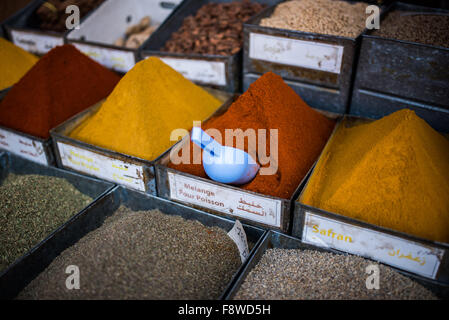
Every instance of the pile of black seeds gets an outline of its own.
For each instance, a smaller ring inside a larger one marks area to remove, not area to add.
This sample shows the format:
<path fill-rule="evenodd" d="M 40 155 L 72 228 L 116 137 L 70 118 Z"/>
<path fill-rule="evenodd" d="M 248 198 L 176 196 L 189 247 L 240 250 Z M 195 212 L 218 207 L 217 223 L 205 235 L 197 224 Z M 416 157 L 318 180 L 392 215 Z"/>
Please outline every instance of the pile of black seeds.
<path fill-rule="evenodd" d="M 212 228 L 206 227 L 197 221 L 186 220 L 179 216 L 166 215 L 157 210 L 134 212 L 122 206 L 97 229 L 89 233 L 73 246 L 67 249 L 20 294 L 18 299 L 175 299 L 218 299 L 241 264 L 238 248 L 224 230 L 216 227 Z M 67 290 L 65 283 L 68 276 L 65 271 L 69 265 L 78 265 L 80 274 L 80 290 Z"/>
<path fill-rule="evenodd" d="M 28 251 L 64 223 L 71 217 L 89 204 L 93 200 L 79 191 L 65 179 L 40 175 L 19 175 L 9 174 L 0 187 L 0 272 Z"/>
<path fill-rule="evenodd" d="M 379 29 L 373 34 L 382 37 L 414 42 L 431 45 L 445 47 L 449 48 L 449 14 L 445 15 L 432 14 L 428 13 L 419 13 L 399 11 L 390 12 L 381 24 Z"/>
<path fill-rule="evenodd" d="M 360 257 L 307 250 L 287 249 L 268 249 L 254 268 L 248 275 L 234 298 L 235 299 L 251 300 L 255 299 L 266 300 L 290 300 L 313 299 L 341 300 L 354 299 L 417 299 L 424 300 L 436 298 L 432 293 L 418 283 L 386 266 L 378 264 Z M 366 267 L 372 264 L 379 266 L 379 289 L 367 289 L 366 281 L 370 274 L 366 273 Z"/>

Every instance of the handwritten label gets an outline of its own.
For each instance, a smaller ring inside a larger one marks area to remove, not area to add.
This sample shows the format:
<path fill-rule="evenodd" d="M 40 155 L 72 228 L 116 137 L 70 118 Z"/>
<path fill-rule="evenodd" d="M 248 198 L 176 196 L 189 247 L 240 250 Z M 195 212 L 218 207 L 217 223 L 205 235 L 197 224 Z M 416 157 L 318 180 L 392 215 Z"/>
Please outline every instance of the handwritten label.
<path fill-rule="evenodd" d="M 42 55 L 45 54 L 55 47 L 63 45 L 64 41 L 63 37 L 54 36 L 39 34 L 29 32 L 13 30 L 11 32 L 12 40 L 14 44 L 29 52 Z"/>
<path fill-rule="evenodd" d="M 246 234 L 242 225 L 239 220 L 236 220 L 234 227 L 228 232 L 228 235 L 236 244 L 240 253 L 242 263 L 244 263 L 247 258 L 248 258 L 249 254 L 249 249 L 248 247 Z"/>
<path fill-rule="evenodd" d="M 134 52 L 128 51 L 119 50 L 84 44 L 73 42 L 75 43 L 71 43 L 82 52 L 94 60 L 106 67 L 112 69 L 116 71 L 125 73 L 134 67 L 135 63 L 135 57 Z"/>
<path fill-rule="evenodd" d="M 144 174 L 142 166 L 132 164 L 116 159 L 112 158 L 79 148 L 59 142 L 57 144 L 63 166 L 88 174 L 129 187 L 136 190 L 145 191 Z"/>
<path fill-rule="evenodd" d="M 42 142 L 35 140 L 29 138 L 0 128 L 0 148 L 11 152 L 27 159 L 44 165 L 48 165 L 48 161 L 45 152 L 44 146 Z"/>
<path fill-rule="evenodd" d="M 170 188 L 170 195 L 171 199 L 203 207 L 234 216 L 246 219 L 267 225 L 280 228 L 281 222 L 281 201 L 267 198 L 219 186 L 214 184 L 201 181 L 170 172 L 168 172 L 168 176 Z"/>
<path fill-rule="evenodd" d="M 366 257 L 430 278 L 435 279 L 444 251 L 440 249 L 429 247 L 391 235 L 368 229 L 363 228 L 306 212 L 305 217 L 305 223 L 302 236 L 303 242 L 327 248 L 331 248 Z"/>
<path fill-rule="evenodd" d="M 287 38 L 256 33 L 250 33 L 249 46 L 249 56 L 251 59 L 262 60 L 275 63 L 335 73 L 340 74 L 344 46 L 333 45 L 309 41 L 291 39 Z"/>
<path fill-rule="evenodd" d="M 226 71 L 224 62 L 211 61 L 205 60 L 201 60 L 183 59 L 160 57 L 162 61 L 180 73 L 186 78 L 192 81 L 200 82 L 206 84 L 210 84 L 224 86 L 226 85 Z"/>

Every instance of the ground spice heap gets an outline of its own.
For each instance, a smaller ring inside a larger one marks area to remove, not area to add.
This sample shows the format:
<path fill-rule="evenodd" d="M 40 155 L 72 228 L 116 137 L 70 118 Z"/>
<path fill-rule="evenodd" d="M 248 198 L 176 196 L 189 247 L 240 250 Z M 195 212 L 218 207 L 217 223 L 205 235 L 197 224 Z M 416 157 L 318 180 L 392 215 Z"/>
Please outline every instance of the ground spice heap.
<path fill-rule="evenodd" d="M 68 31 L 66 25 L 66 20 L 70 14 L 65 12 L 68 5 L 75 5 L 79 7 L 80 13 L 80 18 L 82 18 L 88 13 L 92 10 L 98 7 L 105 0 L 47 0 L 39 7 L 35 13 L 38 20 L 39 27 L 44 30 L 48 30 L 58 32 L 64 32 Z"/>
<path fill-rule="evenodd" d="M 8 93 L 0 105 L 0 124 L 7 127 L 42 138 L 49 138 L 49 130 L 55 127 L 79 112 L 91 106 L 107 96 L 113 89 L 120 79 L 116 74 L 108 70 L 83 54 L 70 44 L 54 48 L 37 62 L 34 66 Z"/>
<path fill-rule="evenodd" d="M 366 14 L 365 12 L 366 8 L 369 4 L 363 2 L 351 3 L 345 1 L 331 0 L 296 0 L 284 2 L 278 5 L 270 17 L 262 19 L 260 23 L 261 26 L 315 33 L 348 37 L 355 38 L 365 29 Z"/>
<path fill-rule="evenodd" d="M 89 233 L 73 246 L 67 249 L 19 295 L 19 299 L 174 299 L 218 299 L 241 264 L 238 248 L 225 231 L 217 227 L 209 228 L 194 220 L 187 220 L 181 217 L 166 215 L 157 210 L 134 212 L 122 206 L 97 229 Z M 68 290 L 65 285 L 66 275 L 64 271 L 68 265 L 78 265 L 80 272 L 80 290 Z"/>
<path fill-rule="evenodd" d="M 351 127 L 344 122 L 339 127 L 319 161 L 304 193 L 300 201 L 309 205 L 381 226 L 435 241 L 449 242 L 449 140 L 437 132 L 411 110 L 403 109 L 381 119 L 367 124 L 361 124 Z"/>
<path fill-rule="evenodd" d="M 0 272 L 24 254 L 40 241 L 78 212 L 92 202 L 91 198 L 83 194 L 64 179 L 49 176 L 33 175 L 21 175 L 9 174 L 0 186 Z"/>
<path fill-rule="evenodd" d="M 181 27 L 178 31 L 174 32 L 161 51 L 177 53 L 190 53 L 220 55 L 231 55 L 237 53 L 241 49 L 243 42 L 243 23 L 266 7 L 266 5 L 247 0 L 222 3 L 209 3 L 202 6 L 194 16 L 189 16 L 185 18 Z"/>
<path fill-rule="evenodd" d="M 19 81 L 26 72 L 38 61 L 37 57 L 8 41 L 0 37 L 0 90 L 3 90 L 12 86 Z"/>
<path fill-rule="evenodd" d="M 85 121 L 70 134 L 71 137 L 108 149 L 148 160 L 154 160 L 175 143 L 169 139 L 173 129 L 183 128 L 187 130 L 191 129 L 195 120 L 201 121 L 206 119 L 221 105 L 220 101 L 204 90 L 187 79 L 157 58 L 152 57 L 140 62 L 124 76 L 117 86 L 95 115 Z"/>
<path fill-rule="evenodd" d="M 421 285 L 407 277 L 402 275 L 391 268 L 383 265 L 379 265 L 379 289 L 367 289 L 366 284 L 367 276 L 366 267 L 374 263 L 358 256 L 344 255 L 309 250 L 287 249 L 268 249 L 264 254 L 259 262 L 248 275 L 234 298 L 245 300 L 328 300 L 370 299 L 383 300 L 387 299 L 396 300 L 423 300 L 438 299 L 431 292 Z"/>
<path fill-rule="evenodd" d="M 271 156 L 272 160 L 276 161 L 274 154 L 270 154 L 270 129 L 278 129 L 278 169 L 275 174 L 269 175 L 258 174 L 250 183 L 241 187 L 244 189 L 287 199 L 291 197 L 293 193 L 318 157 L 334 127 L 334 121 L 328 119 L 323 115 L 309 107 L 279 76 L 270 72 L 265 74 L 252 84 L 249 89 L 232 104 L 225 114 L 211 119 L 201 126 L 204 130 L 215 129 L 219 130 L 225 143 L 225 129 L 241 129 L 245 131 L 249 129 L 254 129 L 256 133 L 261 129 L 266 129 L 266 150 L 257 150 L 257 158 Z M 202 164 L 194 164 L 193 159 L 194 152 L 192 148 L 198 148 L 195 153 L 200 152 L 198 147 L 191 143 L 190 164 L 169 164 L 170 167 L 187 173 L 206 178 Z M 248 150 L 248 139 L 245 137 L 245 151 L 254 153 Z M 225 144 L 232 147 L 238 147 L 235 142 Z M 261 166 L 269 167 L 270 163 Z"/>
<path fill-rule="evenodd" d="M 374 34 L 382 37 L 408 41 L 449 48 L 449 15 L 427 13 L 396 11 L 391 11 L 382 22 L 379 30 L 375 30 Z"/>

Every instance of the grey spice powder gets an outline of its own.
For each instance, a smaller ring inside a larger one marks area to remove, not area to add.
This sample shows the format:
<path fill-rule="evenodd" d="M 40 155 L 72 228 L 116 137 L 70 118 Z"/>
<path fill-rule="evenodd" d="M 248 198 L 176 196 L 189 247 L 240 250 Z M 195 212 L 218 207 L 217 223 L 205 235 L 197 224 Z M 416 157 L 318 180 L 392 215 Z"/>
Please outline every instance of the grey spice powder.
<path fill-rule="evenodd" d="M 366 271 L 366 267 L 375 263 L 360 257 L 308 250 L 290 249 L 268 249 L 264 254 L 259 262 L 250 272 L 234 298 L 238 300 L 243 299 L 285 300 L 290 299 L 325 299 L 329 300 L 370 299 L 437 299 L 432 293 L 418 283 L 388 267 L 383 265 L 379 265 L 379 276 L 380 282 L 379 289 L 366 289 L 366 280 L 369 275 Z"/>
<path fill-rule="evenodd" d="M 106 219 L 102 226 L 86 235 L 73 246 L 67 249 L 19 295 L 19 299 L 163 299 L 171 300 L 180 299 L 218 299 L 241 264 L 238 248 L 224 230 L 217 227 L 209 228 L 197 221 L 187 220 L 179 216 L 166 215 L 157 210 L 134 212 L 122 205 L 112 216 Z M 78 266 L 80 274 L 80 290 L 67 290 L 65 283 L 68 276 L 65 271 L 70 264 Z"/>
<path fill-rule="evenodd" d="M 92 199 L 79 191 L 65 179 L 41 175 L 21 175 L 9 174 L 0 186 L 0 273 L 12 263 L 45 238 L 53 231 L 64 223 L 71 217 L 90 203 Z"/>

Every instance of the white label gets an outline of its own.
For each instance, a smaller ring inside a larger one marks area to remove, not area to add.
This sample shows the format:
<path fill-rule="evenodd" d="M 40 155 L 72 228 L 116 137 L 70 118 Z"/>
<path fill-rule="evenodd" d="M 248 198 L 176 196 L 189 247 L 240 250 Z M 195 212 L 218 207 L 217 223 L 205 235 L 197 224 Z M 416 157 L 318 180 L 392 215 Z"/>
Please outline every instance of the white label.
<path fill-rule="evenodd" d="M 57 46 L 62 46 L 64 43 L 63 37 L 52 36 L 33 33 L 23 31 L 11 30 L 12 39 L 14 44 L 29 52 L 42 55 L 45 54 Z"/>
<path fill-rule="evenodd" d="M 226 85 L 226 75 L 225 64 L 226 63 L 222 62 L 203 60 L 183 59 L 159 57 L 162 61 L 180 73 L 186 78 L 192 81 L 200 82 L 206 84 L 210 84 L 224 86 Z"/>
<path fill-rule="evenodd" d="M 280 228 L 281 222 L 281 201 L 254 195 L 244 192 L 223 187 L 210 183 L 204 182 L 177 174 L 168 172 L 171 199 L 200 206 L 237 217 Z"/>
<path fill-rule="evenodd" d="M 73 45 L 79 50 L 97 62 L 101 64 L 107 68 L 115 70 L 119 72 L 125 73 L 134 67 L 135 63 L 135 57 L 133 52 L 129 51 L 118 50 L 107 48 L 89 45 L 81 44 L 74 42 Z"/>
<path fill-rule="evenodd" d="M 57 142 L 58 149 L 61 157 L 62 164 L 66 167 L 88 174 L 129 187 L 136 190 L 145 191 L 144 174 L 142 166 L 128 163 L 79 148 L 59 142 Z"/>
<path fill-rule="evenodd" d="M 235 242 L 239 250 L 242 263 L 244 263 L 247 258 L 248 258 L 249 254 L 249 249 L 248 247 L 246 234 L 242 225 L 239 220 L 236 220 L 234 227 L 228 232 L 228 236 Z"/>
<path fill-rule="evenodd" d="M 359 227 L 306 212 L 305 217 L 305 223 L 302 236 L 303 242 L 308 243 L 327 248 L 332 248 L 354 254 L 370 258 L 393 266 L 411 272 L 430 278 L 435 279 L 444 251 L 440 249 L 424 246 L 420 244 L 394 236 L 376 231 Z"/>
<path fill-rule="evenodd" d="M 43 143 L 37 140 L 31 139 L 27 137 L 11 132 L 7 130 L 0 129 L 0 148 L 11 152 L 27 159 L 44 165 L 48 165 Z"/>
<path fill-rule="evenodd" d="M 275 63 L 324 71 L 338 74 L 340 73 L 344 46 L 333 45 L 310 41 L 298 40 L 281 37 L 267 35 L 256 33 L 250 33 L 249 50 L 249 57 L 252 59 L 262 60 Z"/>

